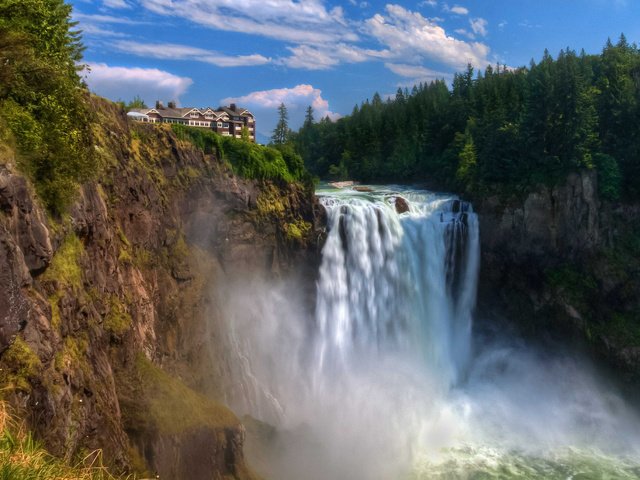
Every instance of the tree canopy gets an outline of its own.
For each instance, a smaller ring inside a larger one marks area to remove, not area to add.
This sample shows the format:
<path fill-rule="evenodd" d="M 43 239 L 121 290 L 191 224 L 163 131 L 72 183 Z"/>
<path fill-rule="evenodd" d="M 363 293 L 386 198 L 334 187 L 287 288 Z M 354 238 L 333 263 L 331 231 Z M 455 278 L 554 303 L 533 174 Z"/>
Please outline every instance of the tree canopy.
<path fill-rule="evenodd" d="M 62 0 L 0 0 L 0 63 L 3 67 L 0 73 L 0 136 L 6 141 L 13 139 L 17 150 L 19 167 L 31 177 L 40 196 L 51 211 L 61 211 L 70 202 L 78 184 L 95 171 L 90 150 L 89 113 L 85 99 L 87 92 L 79 74 L 83 48 L 75 22 L 70 21 L 71 7 Z"/>
<path fill-rule="evenodd" d="M 310 172 L 321 177 L 350 174 L 352 178 L 364 181 L 427 181 L 440 188 L 461 190 L 473 193 L 495 193 L 510 194 L 529 190 L 540 182 L 551 184 L 563 180 L 568 172 L 583 168 L 597 168 L 608 199 L 640 197 L 640 52 L 622 36 L 616 44 L 608 41 L 600 55 L 589 55 L 568 49 L 561 51 L 555 59 L 546 51 L 538 63 L 533 61 L 527 68 L 509 69 L 499 65 L 476 73 L 471 66 L 454 76 L 451 88 L 442 80 L 416 85 L 412 90 L 398 89 L 394 99 L 383 101 L 378 94 L 354 108 L 352 114 L 337 121 L 306 122 L 294 138 Z"/>

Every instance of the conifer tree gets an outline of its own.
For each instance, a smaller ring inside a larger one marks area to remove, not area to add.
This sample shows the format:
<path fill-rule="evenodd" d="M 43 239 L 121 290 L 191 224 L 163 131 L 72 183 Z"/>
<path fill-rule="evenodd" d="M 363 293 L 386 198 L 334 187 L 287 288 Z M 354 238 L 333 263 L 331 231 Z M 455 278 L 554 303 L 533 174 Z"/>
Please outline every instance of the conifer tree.
<path fill-rule="evenodd" d="M 314 112 L 313 108 L 310 104 L 306 109 L 305 114 L 305 120 L 303 126 L 303 127 L 307 127 L 311 126 L 314 122 Z"/>
<path fill-rule="evenodd" d="M 282 102 L 278 108 L 278 113 L 279 119 L 277 124 L 274 130 L 272 135 L 271 140 L 273 144 L 280 145 L 285 144 L 288 140 L 290 136 L 290 130 L 288 126 L 288 114 L 287 107 Z"/>

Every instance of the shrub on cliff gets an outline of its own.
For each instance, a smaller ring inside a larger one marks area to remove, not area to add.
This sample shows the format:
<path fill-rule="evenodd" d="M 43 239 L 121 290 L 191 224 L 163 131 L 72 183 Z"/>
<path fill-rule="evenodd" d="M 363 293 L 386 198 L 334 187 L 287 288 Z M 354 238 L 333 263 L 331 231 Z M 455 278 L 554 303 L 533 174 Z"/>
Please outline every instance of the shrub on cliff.
<path fill-rule="evenodd" d="M 3 67 L 0 76 L 0 127 L 3 131 L 0 137 L 7 137 L 7 130 L 15 140 L 18 156 L 18 165 L 33 181 L 37 191 L 51 212 L 60 212 L 70 203 L 78 185 L 95 171 L 94 158 L 91 154 L 89 128 L 89 113 L 85 100 L 87 91 L 78 73 L 83 48 L 80 42 L 80 32 L 74 31 L 75 23 L 70 21 L 71 7 L 62 0 L 0 0 L 0 63 Z"/>
<path fill-rule="evenodd" d="M 180 125 L 172 125 L 172 129 L 180 139 L 189 141 L 207 154 L 215 154 L 219 159 L 228 161 L 234 172 L 244 178 L 281 181 L 287 182 L 306 181 L 308 176 L 301 158 L 295 151 L 291 145 L 282 145 L 275 147 L 266 147 L 246 140 L 229 137 L 224 137 L 212 131 L 208 130 Z"/>
<path fill-rule="evenodd" d="M 615 201 L 620 198 L 622 177 L 621 176 L 619 165 L 615 159 L 609 155 L 598 153 L 593 158 L 598 175 L 598 190 L 601 197 L 606 200 Z"/>

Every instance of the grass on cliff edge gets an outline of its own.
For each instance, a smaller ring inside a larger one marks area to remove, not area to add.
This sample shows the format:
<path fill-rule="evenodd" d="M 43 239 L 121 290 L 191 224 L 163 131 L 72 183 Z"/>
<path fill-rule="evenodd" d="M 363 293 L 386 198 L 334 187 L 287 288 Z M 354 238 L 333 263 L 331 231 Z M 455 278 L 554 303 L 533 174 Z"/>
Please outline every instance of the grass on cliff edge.
<path fill-rule="evenodd" d="M 63 461 L 49 454 L 15 418 L 10 413 L 5 402 L 0 402 L 0 480 L 115 480 L 122 477 L 113 477 L 100 463 L 100 451 L 93 452 L 77 465 L 73 466 L 66 465 Z"/>
<path fill-rule="evenodd" d="M 136 367 L 135 378 L 128 379 L 133 389 L 130 393 L 130 398 L 121 398 L 121 404 L 128 428 L 134 430 L 143 431 L 154 427 L 164 434 L 178 434 L 192 428 L 205 427 L 218 428 L 235 427 L 240 423 L 233 412 L 226 407 L 196 392 L 183 383 L 179 378 L 171 375 L 150 362 L 147 358 L 140 354 L 136 361 Z"/>

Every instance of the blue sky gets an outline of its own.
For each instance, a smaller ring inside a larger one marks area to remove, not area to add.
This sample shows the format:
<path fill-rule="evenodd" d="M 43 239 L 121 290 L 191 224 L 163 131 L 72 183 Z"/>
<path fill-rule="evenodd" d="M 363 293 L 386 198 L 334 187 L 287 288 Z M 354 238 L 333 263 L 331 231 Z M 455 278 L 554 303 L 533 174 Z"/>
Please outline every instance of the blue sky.
<path fill-rule="evenodd" d="M 259 138 L 268 139 L 276 122 L 276 107 L 283 101 L 289 109 L 291 128 L 300 126 L 306 106 L 313 105 L 317 117 L 328 115 L 333 118 L 350 113 L 354 105 L 378 92 L 382 95 L 394 94 L 398 87 L 439 78 L 449 79 L 469 63 L 481 68 L 498 63 L 514 67 L 528 64 L 532 58 L 539 59 L 546 47 L 554 57 L 561 48 L 585 49 L 589 53 L 599 53 L 607 38 L 617 39 L 622 31 L 630 42 L 640 42 L 640 2 L 633 0 L 461 0 L 453 3 L 440 0 L 398 0 L 394 2 L 364 0 L 71 0 L 86 45 L 85 60 L 91 70 L 85 75 L 92 91 L 114 100 L 129 100 L 139 94 L 150 106 L 156 99 L 173 100 L 184 106 L 217 106 L 234 101 L 256 114 Z"/>

